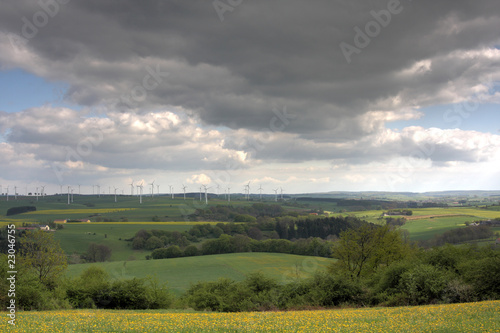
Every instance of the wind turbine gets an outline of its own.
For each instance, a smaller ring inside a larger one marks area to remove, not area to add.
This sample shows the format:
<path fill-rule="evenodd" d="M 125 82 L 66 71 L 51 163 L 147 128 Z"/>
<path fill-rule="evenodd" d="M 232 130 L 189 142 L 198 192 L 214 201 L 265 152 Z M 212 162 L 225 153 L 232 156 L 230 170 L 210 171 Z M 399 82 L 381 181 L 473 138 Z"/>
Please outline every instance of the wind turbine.
<path fill-rule="evenodd" d="M 200 203 L 202 200 L 202 186 L 200 186 Z"/>
<path fill-rule="evenodd" d="M 273 189 L 273 190 L 275 193 L 275 201 L 278 201 L 278 189 Z"/>
<path fill-rule="evenodd" d="M 41 186 L 42 190 L 41 188 L 41 196 L 43 197 L 44 196 L 44 192 L 45 186 Z M 38 198 L 37 199 L 38 201 Z"/>
<path fill-rule="evenodd" d="M 96 186 L 98 189 L 98 196 L 100 199 L 101 194 L 100 187 L 100 185 L 96 185 Z"/>
<path fill-rule="evenodd" d="M 131 196 L 133 196 L 133 194 L 134 184 L 133 186 L 134 181 L 133 181 L 129 184 L 131 187 Z"/>
<path fill-rule="evenodd" d="M 117 200 L 117 196 L 116 192 L 118 188 L 117 188 L 113 186 L 114 188 L 114 201 L 116 204 Z"/>
<path fill-rule="evenodd" d="M 153 182 L 148 185 L 151 185 L 151 197 L 154 197 L 154 184 L 155 180 L 153 180 Z"/>
<path fill-rule="evenodd" d="M 183 183 L 183 188 L 182 186 L 184 195 L 184 201 L 186 198 L 186 188 L 187 188 Z"/>
<path fill-rule="evenodd" d="M 216 189 L 217 187 L 217 197 L 219 197 L 219 194 L 220 186 L 218 183 Z"/>
<path fill-rule="evenodd" d="M 208 200 L 207 191 L 210 187 L 208 187 L 205 185 L 203 185 L 203 186 L 205 190 L 205 200 L 206 204 L 208 204 Z"/>
<path fill-rule="evenodd" d="M 7 186 L 6 189 L 6 201 L 9 201 L 9 186 Z"/>
<path fill-rule="evenodd" d="M 14 195 L 15 193 L 15 200 L 17 200 L 17 186 L 14 186 L 15 191 Z"/>
<path fill-rule="evenodd" d="M 171 185 L 169 185 L 171 196 L 172 199 L 174 199 L 173 188 L 173 186 Z"/>
<path fill-rule="evenodd" d="M 143 187 L 143 183 L 142 181 L 140 185 L 137 185 L 137 191 L 139 194 L 140 200 L 140 204 L 142 204 L 142 197 Z"/>
<path fill-rule="evenodd" d="M 260 195 L 260 201 L 262 201 L 262 192 L 263 190 L 261 185 L 260 184 L 258 191 L 259 189 Z"/>
<path fill-rule="evenodd" d="M 35 192 L 36 197 L 36 201 L 38 201 L 38 187 L 36 187 L 36 194 Z"/>
<path fill-rule="evenodd" d="M 78 194 L 81 195 L 81 186 L 82 185 L 78 184 L 78 190 L 79 188 Z"/>
<path fill-rule="evenodd" d="M 67 197 L 68 195 L 67 199 L 68 197 L 67 203 L 69 206 L 70 202 L 70 187 L 68 184 L 67 189 Z"/>
<path fill-rule="evenodd" d="M 228 202 L 230 202 L 230 189 L 232 188 L 228 187 L 227 189 L 228 197 Z"/>
<path fill-rule="evenodd" d="M 281 196 L 281 200 L 283 200 L 283 190 L 280 186 Z"/>
<path fill-rule="evenodd" d="M 71 203 L 75 202 L 74 201 L 74 197 L 73 194 L 74 190 L 75 189 L 71 188 Z"/>
<path fill-rule="evenodd" d="M 159 191 L 160 186 L 161 185 L 157 184 L 157 193 L 159 196 L 160 193 L 160 189 Z"/>
<path fill-rule="evenodd" d="M 247 185 L 245 185 L 246 193 L 246 197 L 247 201 L 249 200 L 250 196 L 250 183 L 249 181 Z"/>

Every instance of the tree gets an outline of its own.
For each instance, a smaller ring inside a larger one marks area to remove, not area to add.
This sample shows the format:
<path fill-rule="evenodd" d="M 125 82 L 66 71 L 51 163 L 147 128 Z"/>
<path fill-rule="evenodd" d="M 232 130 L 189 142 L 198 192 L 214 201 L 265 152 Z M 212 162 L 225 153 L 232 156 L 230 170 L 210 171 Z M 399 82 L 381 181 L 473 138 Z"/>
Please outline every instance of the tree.
<path fill-rule="evenodd" d="M 331 271 L 339 270 L 347 275 L 352 279 L 358 279 L 376 271 L 381 266 L 387 266 L 393 262 L 404 259 L 410 252 L 410 245 L 403 240 L 399 231 L 393 230 L 388 226 L 381 227 L 368 224 L 358 228 L 346 230 L 340 234 L 340 238 L 333 247 L 333 257 L 339 260 L 331 266 Z"/>
<path fill-rule="evenodd" d="M 144 247 L 149 250 L 152 250 L 163 247 L 163 245 L 164 245 L 162 240 L 156 236 L 151 236 L 145 243 Z"/>
<path fill-rule="evenodd" d="M 91 262 L 103 262 L 109 259 L 110 259 L 112 252 L 111 248 L 103 244 L 90 243 L 88 248 L 86 258 Z"/>
<path fill-rule="evenodd" d="M 38 231 L 25 233 L 20 239 L 20 248 L 21 260 L 25 261 L 35 272 L 37 277 L 40 282 L 49 287 L 54 287 L 56 281 L 63 273 L 67 266 L 67 260 L 65 255 L 58 242 L 53 239 L 52 234 L 40 230 L 36 230 Z"/>

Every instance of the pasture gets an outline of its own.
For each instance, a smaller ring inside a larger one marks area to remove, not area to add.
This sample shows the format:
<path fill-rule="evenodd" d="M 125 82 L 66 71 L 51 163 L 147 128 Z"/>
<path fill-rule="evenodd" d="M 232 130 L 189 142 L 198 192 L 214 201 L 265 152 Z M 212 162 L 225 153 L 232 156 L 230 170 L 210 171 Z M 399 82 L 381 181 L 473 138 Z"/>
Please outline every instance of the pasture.
<path fill-rule="evenodd" d="M 138 230 L 143 229 L 150 230 L 152 229 L 183 232 L 191 228 L 193 224 L 186 222 L 162 222 L 156 223 L 148 222 L 140 223 L 99 222 L 95 223 L 67 223 L 63 225 L 64 229 L 57 230 L 54 234 L 54 238 L 60 242 L 61 247 L 67 255 L 76 254 L 82 254 L 86 252 L 90 243 L 104 244 L 112 249 L 111 261 L 122 260 L 127 260 L 132 258 L 139 259 L 143 259 L 152 252 L 151 251 L 139 250 L 133 250 L 131 246 L 131 242 L 124 241 L 133 237 Z"/>
<path fill-rule="evenodd" d="M 260 271 L 269 276 L 277 279 L 280 283 L 289 282 L 297 278 L 304 278 L 309 277 L 317 271 L 325 269 L 333 259 L 285 254 L 267 253 L 235 253 L 231 254 L 213 255 L 155 260 L 123 261 L 89 264 L 68 265 L 67 276 L 76 276 L 92 265 L 100 266 L 114 279 L 126 279 L 135 277 L 142 278 L 154 274 L 162 282 L 167 282 L 169 288 L 174 294 L 179 295 L 186 291 L 190 284 L 200 281 L 212 281 L 223 277 L 241 281 L 250 273 Z"/>
<path fill-rule="evenodd" d="M 500 332 L 500 301 L 488 301 L 488 302 L 410 307 L 346 309 L 303 311 L 228 313 L 206 313 L 169 310 L 123 311 L 113 310 L 79 310 L 24 312 L 18 312 L 16 320 L 16 332 L 128 332 L 283 332 L 450 332 Z M 4 311 L 0 325 L 0 331 L 9 332 L 6 313 Z"/>

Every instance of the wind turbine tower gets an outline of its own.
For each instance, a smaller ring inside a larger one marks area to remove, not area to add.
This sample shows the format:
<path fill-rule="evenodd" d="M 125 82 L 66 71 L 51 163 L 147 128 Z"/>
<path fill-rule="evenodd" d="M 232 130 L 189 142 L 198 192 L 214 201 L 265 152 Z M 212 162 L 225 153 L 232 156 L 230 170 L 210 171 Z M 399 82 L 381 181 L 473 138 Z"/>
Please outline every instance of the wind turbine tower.
<path fill-rule="evenodd" d="M 280 186 L 281 196 L 281 200 L 283 200 L 283 190 Z"/>
<path fill-rule="evenodd" d="M 245 185 L 246 196 L 246 200 L 248 201 L 250 197 L 250 183 L 249 181 L 247 185 Z"/>
<path fill-rule="evenodd" d="M 174 199 L 173 188 L 173 186 L 171 185 L 169 185 L 170 190 L 171 198 Z"/>
<path fill-rule="evenodd" d="M 9 186 L 7 186 L 6 189 L 6 201 L 9 201 Z"/>
<path fill-rule="evenodd" d="M 182 186 L 184 195 L 184 200 L 186 200 L 186 188 L 187 188 L 183 183 L 183 188 Z"/>
<path fill-rule="evenodd" d="M 67 203 L 69 206 L 70 202 L 70 186 L 67 186 Z"/>
<path fill-rule="evenodd" d="M 207 191 L 210 187 L 208 187 L 205 185 L 203 185 L 203 186 L 205 190 L 205 200 L 206 204 L 208 204 L 208 200 Z"/>
<path fill-rule="evenodd" d="M 153 199 L 154 195 L 154 184 L 155 180 L 153 180 L 153 182 L 148 185 L 151 185 L 151 196 Z"/>
<path fill-rule="evenodd" d="M 17 199 L 17 186 L 14 186 L 15 194 L 14 192 L 15 198 L 16 201 Z"/>
<path fill-rule="evenodd" d="M 275 192 L 275 201 L 278 201 L 278 189 L 274 189 L 273 191 Z"/>
<path fill-rule="evenodd" d="M 262 201 L 262 192 L 263 190 L 261 184 L 259 187 L 260 197 L 260 201 Z"/>
<path fill-rule="evenodd" d="M 140 200 L 140 204 L 142 204 L 142 197 L 143 187 L 143 183 L 140 184 L 142 185 L 137 185 L 137 191 L 139 194 Z"/>
<path fill-rule="evenodd" d="M 227 189 L 228 197 L 228 202 L 230 202 L 230 189 L 232 188 L 228 187 Z"/>
<path fill-rule="evenodd" d="M 117 188 L 113 186 L 114 188 L 114 201 L 116 204 L 117 200 L 117 196 L 116 191 L 117 193 Z"/>
<path fill-rule="evenodd" d="M 131 186 L 131 196 L 133 196 L 133 191 L 134 187 L 133 182 L 134 184 L 133 180 L 129 185 Z"/>

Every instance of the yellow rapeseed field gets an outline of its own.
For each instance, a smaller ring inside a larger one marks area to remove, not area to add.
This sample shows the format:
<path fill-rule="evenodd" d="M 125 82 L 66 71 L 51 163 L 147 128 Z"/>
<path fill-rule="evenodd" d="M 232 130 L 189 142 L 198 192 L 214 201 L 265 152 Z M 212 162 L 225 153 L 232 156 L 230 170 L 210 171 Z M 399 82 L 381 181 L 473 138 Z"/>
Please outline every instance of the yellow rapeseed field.
<path fill-rule="evenodd" d="M 500 301 L 488 301 L 490 302 L 412 307 L 353 309 L 274 312 L 226 313 L 177 313 L 166 311 L 66 310 L 68 311 L 22 312 L 18 313 L 16 326 L 13 330 L 8 323 L 6 313 L 2 313 L 4 318 L 0 324 L 0 331 L 5 332 L 156 332 L 419 332 L 500 332 Z"/>
<path fill-rule="evenodd" d="M 46 210 L 39 210 L 25 213 L 22 215 L 38 215 L 42 214 L 44 215 L 61 214 L 65 214 L 69 215 L 74 214 L 89 214 L 104 213 L 108 213 L 133 210 L 137 208 L 97 208 L 99 209 L 92 208 L 87 209 L 68 209 Z"/>

